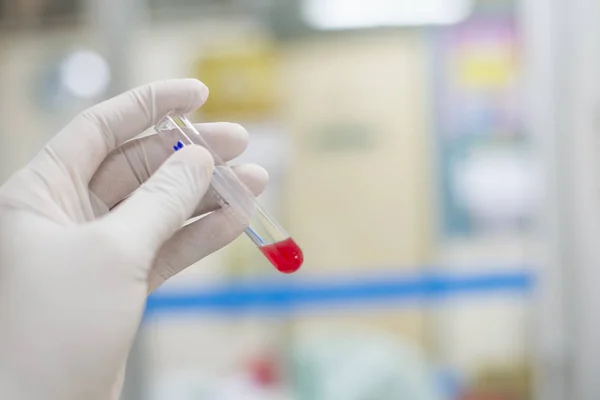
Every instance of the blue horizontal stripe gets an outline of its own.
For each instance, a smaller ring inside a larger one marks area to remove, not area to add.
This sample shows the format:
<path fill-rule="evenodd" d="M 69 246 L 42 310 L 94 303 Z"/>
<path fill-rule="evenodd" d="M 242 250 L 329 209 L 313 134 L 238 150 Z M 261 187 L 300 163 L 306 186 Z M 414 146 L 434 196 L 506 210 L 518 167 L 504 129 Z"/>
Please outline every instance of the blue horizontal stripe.
<path fill-rule="evenodd" d="M 436 301 L 472 294 L 482 295 L 495 293 L 518 294 L 529 294 L 533 287 L 534 277 L 527 269 L 518 271 L 466 274 L 431 273 L 383 275 L 378 273 L 374 278 L 367 276 L 354 276 L 350 279 L 340 280 L 324 279 L 297 279 L 293 277 L 271 280 L 253 280 L 227 284 L 197 291 L 179 292 L 159 291 L 149 297 L 147 304 L 147 315 L 180 311 L 242 312 L 247 311 L 277 311 L 304 308 L 302 307 L 352 305 L 377 302 Z"/>

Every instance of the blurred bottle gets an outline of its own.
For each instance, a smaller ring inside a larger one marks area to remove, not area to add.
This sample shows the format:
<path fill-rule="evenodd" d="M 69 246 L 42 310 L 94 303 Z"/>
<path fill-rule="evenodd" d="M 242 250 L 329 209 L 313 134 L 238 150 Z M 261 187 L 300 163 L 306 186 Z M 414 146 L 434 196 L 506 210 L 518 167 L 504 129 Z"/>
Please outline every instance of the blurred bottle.
<path fill-rule="evenodd" d="M 222 381 L 208 400 L 285 400 L 289 399 L 283 379 L 283 375 L 277 358 L 269 355 L 261 355 L 250 362 L 245 370 Z"/>
<path fill-rule="evenodd" d="M 282 379 L 282 374 L 279 368 L 279 364 L 276 359 L 265 356 L 253 360 L 243 369 L 239 372 L 221 377 L 210 377 L 196 371 L 186 371 L 175 373 L 159 385 L 157 389 L 152 391 L 151 400 L 286 400 L 290 399 Z"/>
<path fill-rule="evenodd" d="M 299 341 L 293 348 L 291 358 L 291 368 L 296 398 L 302 400 L 332 400 L 336 399 L 353 400 L 365 399 L 378 400 L 400 399 L 423 400 L 445 400 L 450 399 L 443 392 L 433 366 L 428 363 L 418 348 L 404 341 L 400 338 L 374 332 L 358 332 L 354 329 L 340 332 L 317 332 L 313 337 Z"/>

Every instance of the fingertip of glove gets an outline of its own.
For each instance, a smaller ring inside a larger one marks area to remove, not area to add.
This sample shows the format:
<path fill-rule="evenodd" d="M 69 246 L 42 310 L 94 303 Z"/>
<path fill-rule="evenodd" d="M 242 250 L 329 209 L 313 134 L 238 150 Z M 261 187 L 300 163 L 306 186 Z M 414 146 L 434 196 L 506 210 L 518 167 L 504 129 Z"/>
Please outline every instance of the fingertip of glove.
<path fill-rule="evenodd" d="M 176 110 L 187 113 L 195 110 L 203 105 L 208 98 L 209 94 L 209 89 L 204 83 L 197 79 L 193 78 L 181 78 L 179 79 L 168 79 L 150 84 L 151 88 L 153 86 L 159 94 L 157 97 L 165 96 L 170 102 L 168 107 L 176 106 Z M 172 103 L 175 101 L 180 102 L 185 102 L 178 105 Z"/>
<path fill-rule="evenodd" d="M 268 184 L 270 178 L 267 170 L 263 167 L 257 164 L 245 164 L 236 166 L 236 173 L 252 178 L 257 184 L 264 187 Z"/>
<path fill-rule="evenodd" d="M 189 81 L 191 86 L 192 84 L 194 87 L 194 91 L 198 93 L 199 98 L 199 102 L 203 104 L 208 98 L 209 96 L 209 89 L 204 83 L 197 79 L 193 78 L 188 78 L 187 81 Z"/>

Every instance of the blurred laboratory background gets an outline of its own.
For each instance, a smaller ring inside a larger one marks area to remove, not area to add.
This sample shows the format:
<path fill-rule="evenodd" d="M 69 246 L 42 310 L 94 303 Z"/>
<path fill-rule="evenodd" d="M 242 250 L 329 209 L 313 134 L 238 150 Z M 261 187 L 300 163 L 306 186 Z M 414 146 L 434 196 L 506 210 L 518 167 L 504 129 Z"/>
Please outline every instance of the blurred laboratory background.
<path fill-rule="evenodd" d="M 243 124 L 251 134 L 249 150 L 236 162 L 259 162 L 270 172 L 271 184 L 261 199 L 305 250 L 305 266 L 293 276 L 276 272 L 245 236 L 176 277 L 149 298 L 145 317 L 129 362 L 122 400 L 598 400 L 600 391 L 600 233 L 600 2 L 593 0 L 0 0 L 0 182 L 4 181 L 78 112 L 97 102 L 145 82 L 176 77 L 196 77 L 212 90 L 208 103 L 192 117 L 197 121 L 231 121 Z"/>

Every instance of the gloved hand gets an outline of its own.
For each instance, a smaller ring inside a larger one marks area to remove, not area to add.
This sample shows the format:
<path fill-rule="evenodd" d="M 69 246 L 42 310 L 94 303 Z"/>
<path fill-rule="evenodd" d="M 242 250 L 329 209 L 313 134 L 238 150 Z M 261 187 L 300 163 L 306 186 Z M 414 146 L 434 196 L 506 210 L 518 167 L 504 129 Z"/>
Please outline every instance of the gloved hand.
<path fill-rule="evenodd" d="M 229 217 L 206 193 L 211 178 L 213 159 L 205 149 L 191 145 L 175 153 L 155 135 L 129 141 L 150 127 L 172 109 L 187 113 L 201 106 L 208 96 L 208 89 L 197 80 L 185 79 L 158 82 L 135 89 L 98 105 L 80 114 L 62 131 L 23 169 L 14 175 L 0 190 L 0 399 L 100 399 L 117 398 L 121 389 L 124 366 L 143 312 L 147 294 L 172 275 L 227 244 L 243 232 L 244 226 Z M 244 151 L 247 143 L 247 131 L 234 123 L 199 124 L 200 130 L 223 160 L 230 160 Z M 257 195 L 265 186 L 269 177 L 262 167 L 244 165 L 234 169 L 241 180 Z M 205 217 L 181 228 L 190 217 L 207 213 Z"/>

